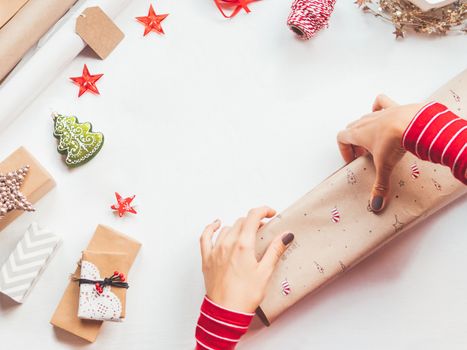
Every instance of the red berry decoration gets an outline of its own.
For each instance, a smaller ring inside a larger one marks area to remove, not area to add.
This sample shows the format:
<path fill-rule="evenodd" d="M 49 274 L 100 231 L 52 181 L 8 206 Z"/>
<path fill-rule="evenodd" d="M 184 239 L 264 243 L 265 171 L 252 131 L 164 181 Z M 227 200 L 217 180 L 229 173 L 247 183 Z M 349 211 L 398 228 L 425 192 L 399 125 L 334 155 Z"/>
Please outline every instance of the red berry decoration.
<path fill-rule="evenodd" d="M 119 272 L 118 271 L 114 271 L 113 276 L 118 276 L 119 274 Z"/>

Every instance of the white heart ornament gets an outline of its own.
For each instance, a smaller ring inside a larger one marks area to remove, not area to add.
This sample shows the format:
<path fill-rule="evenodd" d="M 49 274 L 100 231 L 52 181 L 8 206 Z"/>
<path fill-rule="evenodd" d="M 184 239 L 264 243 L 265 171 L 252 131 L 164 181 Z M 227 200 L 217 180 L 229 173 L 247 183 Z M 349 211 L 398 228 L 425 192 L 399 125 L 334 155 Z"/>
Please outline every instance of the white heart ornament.
<path fill-rule="evenodd" d="M 122 321 L 121 316 L 122 307 L 120 299 L 111 291 L 111 287 L 107 286 L 103 288 L 103 292 L 99 294 L 96 289 L 94 284 L 86 284 L 82 283 L 80 287 L 78 317 L 82 319 L 87 319 L 107 321 Z M 95 281 L 99 281 L 103 280 L 97 267 L 88 261 L 81 261 L 81 279 L 86 279 Z"/>

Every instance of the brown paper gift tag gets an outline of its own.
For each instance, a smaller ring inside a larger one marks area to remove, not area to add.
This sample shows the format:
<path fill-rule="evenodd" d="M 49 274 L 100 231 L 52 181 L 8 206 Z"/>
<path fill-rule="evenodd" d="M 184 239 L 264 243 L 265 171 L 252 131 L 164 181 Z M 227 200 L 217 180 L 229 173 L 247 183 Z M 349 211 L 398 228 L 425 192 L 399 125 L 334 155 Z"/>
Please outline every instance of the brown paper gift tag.
<path fill-rule="evenodd" d="M 102 321 L 83 320 L 79 319 L 77 315 L 78 309 L 79 287 L 76 282 L 70 281 L 60 301 L 50 322 L 55 326 L 69 332 L 90 342 L 95 341 L 102 325 Z M 86 249 L 92 251 L 124 253 L 128 255 L 129 269 L 133 263 L 140 249 L 142 244 L 132 238 L 103 225 L 99 225 L 89 243 Z M 73 276 L 78 279 L 80 275 L 80 270 L 78 266 Z"/>
<path fill-rule="evenodd" d="M 452 176 L 449 168 L 420 160 L 408 152 L 395 169 L 392 176 L 391 191 L 391 201 L 382 214 L 375 215 L 367 209 L 369 196 L 375 176 L 373 161 L 368 157 L 361 157 L 336 172 L 262 228 L 257 237 L 257 258 L 261 258 L 265 250 L 274 237 L 288 231 L 295 233 L 295 239 L 280 261 L 270 281 L 265 298 L 256 313 L 267 325 L 287 309 L 308 294 L 314 292 L 341 275 L 398 235 L 436 211 L 463 195 L 467 193 L 467 187 Z M 467 111 L 467 69 L 434 94 L 430 99 L 443 103 L 456 113 L 465 118 Z"/>
<path fill-rule="evenodd" d="M 126 313 L 126 299 L 127 289 L 110 286 L 104 287 L 104 291 L 100 294 L 96 291 L 95 284 L 81 284 L 80 291 L 78 317 L 82 319 L 100 319 L 104 321 L 120 321 L 124 320 Z M 123 273 L 126 279 L 128 278 L 128 272 L 132 263 L 127 253 L 104 252 L 85 250 L 82 255 L 81 264 L 80 278 L 94 281 L 112 277 L 115 271 Z M 97 272 L 99 277 L 93 276 Z"/>
<path fill-rule="evenodd" d="M 124 34 L 102 10 L 101 8 L 96 6 L 97 7 L 92 7 L 86 8 L 76 21 L 76 32 L 92 49 L 101 59 L 105 59 L 121 41 L 124 37 Z"/>
<path fill-rule="evenodd" d="M 4 26 L 28 1 L 29 0 L 0 0 L 0 28 Z"/>
<path fill-rule="evenodd" d="M 37 202 L 55 186 L 55 181 L 45 168 L 24 148 L 20 147 L 3 161 L 0 164 L 0 172 L 4 173 L 18 169 L 26 165 L 30 166 L 29 172 L 26 176 L 20 190 L 33 205 Z M 0 220 L 0 232 L 14 220 L 25 212 L 17 209 L 13 211 L 9 212 Z"/>

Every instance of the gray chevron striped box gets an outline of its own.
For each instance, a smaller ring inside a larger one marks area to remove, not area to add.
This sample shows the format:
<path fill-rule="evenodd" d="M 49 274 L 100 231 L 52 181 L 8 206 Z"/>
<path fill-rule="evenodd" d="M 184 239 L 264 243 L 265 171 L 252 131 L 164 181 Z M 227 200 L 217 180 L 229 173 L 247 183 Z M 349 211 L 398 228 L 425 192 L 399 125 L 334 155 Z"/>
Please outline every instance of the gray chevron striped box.
<path fill-rule="evenodd" d="M 8 296 L 15 301 L 19 303 L 23 303 L 25 299 L 54 255 L 61 242 L 60 237 L 45 229 L 39 227 L 37 223 L 33 222 L 15 248 L 1 267 L 0 272 L 0 292 Z"/>

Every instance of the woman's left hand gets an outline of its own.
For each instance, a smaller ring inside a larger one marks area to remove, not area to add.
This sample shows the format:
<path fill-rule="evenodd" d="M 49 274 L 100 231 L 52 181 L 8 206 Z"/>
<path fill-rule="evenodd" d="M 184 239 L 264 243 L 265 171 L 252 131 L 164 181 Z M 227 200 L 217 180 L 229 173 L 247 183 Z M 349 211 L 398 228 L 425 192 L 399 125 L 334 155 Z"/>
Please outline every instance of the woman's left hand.
<path fill-rule="evenodd" d="M 256 234 L 263 224 L 262 219 L 271 218 L 277 213 L 269 207 L 261 207 L 250 210 L 247 217 L 238 219 L 232 227 L 226 227 L 222 228 L 215 243 L 212 242 L 213 235 L 221 227 L 221 223 L 218 219 L 206 227 L 200 239 L 204 279 L 208 298 L 215 303 L 226 308 L 239 312 L 254 312 L 264 297 L 267 284 L 280 258 L 294 238 L 293 233 L 286 233 L 277 237 L 270 245 L 261 260 L 257 261 L 255 254 L 255 248 Z"/>

